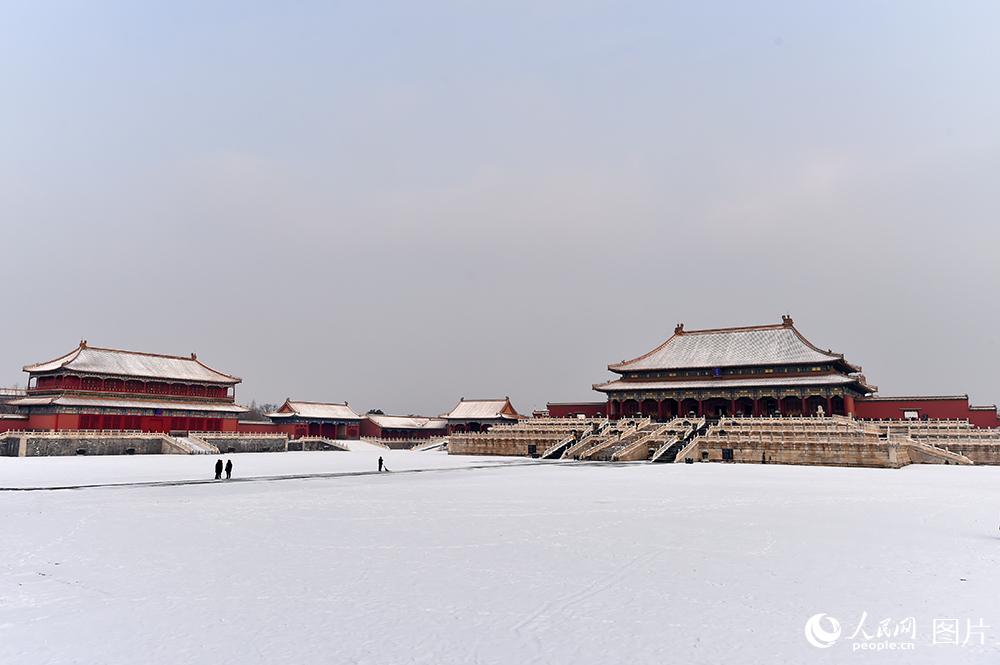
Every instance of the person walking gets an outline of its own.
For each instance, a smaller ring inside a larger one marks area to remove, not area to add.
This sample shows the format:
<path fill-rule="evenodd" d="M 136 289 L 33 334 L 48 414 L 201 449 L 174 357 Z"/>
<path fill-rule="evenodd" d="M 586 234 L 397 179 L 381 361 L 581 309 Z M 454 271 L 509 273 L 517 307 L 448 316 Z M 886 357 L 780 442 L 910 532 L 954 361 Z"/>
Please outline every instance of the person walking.
<path fill-rule="evenodd" d="M 223 462 L 220 457 L 217 461 L 215 465 L 215 480 L 221 479 L 221 475 L 223 470 Z"/>
<path fill-rule="evenodd" d="M 227 460 L 225 467 L 226 478 L 228 481 L 231 477 L 233 465 L 231 460 Z"/>
<path fill-rule="evenodd" d="M 378 471 L 381 472 L 383 471 L 384 463 L 383 458 L 380 456 L 378 459 Z"/>

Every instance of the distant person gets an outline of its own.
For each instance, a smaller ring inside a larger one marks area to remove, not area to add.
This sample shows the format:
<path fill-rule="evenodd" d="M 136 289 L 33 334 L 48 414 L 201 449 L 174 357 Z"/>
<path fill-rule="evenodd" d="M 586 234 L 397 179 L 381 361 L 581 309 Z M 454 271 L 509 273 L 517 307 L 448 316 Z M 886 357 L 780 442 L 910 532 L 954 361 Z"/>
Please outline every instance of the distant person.
<path fill-rule="evenodd" d="M 222 472 L 224 467 L 223 466 L 223 462 L 220 457 L 217 461 L 215 465 L 215 480 L 221 479 Z"/>
<path fill-rule="evenodd" d="M 231 477 L 233 465 L 231 460 L 227 460 L 225 467 L 226 478 L 228 481 Z"/>
<path fill-rule="evenodd" d="M 378 459 L 378 471 L 382 473 L 384 466 L 384 462 L 382 457 L 380 456 Z"/>

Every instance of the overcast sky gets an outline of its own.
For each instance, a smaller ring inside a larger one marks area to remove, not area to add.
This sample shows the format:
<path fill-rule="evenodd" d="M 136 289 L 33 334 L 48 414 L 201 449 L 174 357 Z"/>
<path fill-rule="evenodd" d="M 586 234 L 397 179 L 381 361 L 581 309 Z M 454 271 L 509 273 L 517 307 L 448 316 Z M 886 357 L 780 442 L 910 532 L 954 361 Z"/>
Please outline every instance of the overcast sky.
<path fill-rule="evenodd" d="M 25 2 L 0 4 L 0 258 L 5 289 L 0 308 L 0 385 L 24 384 L 21 366 L 69 352 L 83 337 L 96 346 L 186 354 L 244 378 L 239 401 L 347 400 L 358 410 L 432 414 L 448 410 L 459 397 L 509 396 L 523 413 L 549 402 L 601 398 L 589 387 L 608 378 L 607 364 L 644 353 L 667 338 L 678 321 L 691 328 L 772 323 L 788 312 L 811 341 L 860 363 L 882 394 L 970 394 L 975 404 L 1000 402 L 1000 262 L 1000 2 L 451 2 L 199 2 Z"/>

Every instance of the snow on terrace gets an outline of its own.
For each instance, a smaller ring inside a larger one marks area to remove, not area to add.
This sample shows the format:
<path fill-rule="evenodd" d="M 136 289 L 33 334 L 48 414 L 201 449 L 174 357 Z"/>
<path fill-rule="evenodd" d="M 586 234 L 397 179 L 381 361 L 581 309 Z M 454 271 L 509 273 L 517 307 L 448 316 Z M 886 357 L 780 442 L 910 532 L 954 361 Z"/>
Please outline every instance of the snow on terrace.
<path fill-rule="evenodd" d="M 307 480 L 0 493 L 0 525 L 5 540 L 0 572 L 0 663 L 221 664 L 251 663 L 484 664 L 561 663 L 605 665 L 620 663 L 997 663 L 1000 631 L 1000 539 L 997 532 L 1000 468 L 926 466 L 893 470 L 741 465 L 537 465 L 427 473 L 373 475 Z M 915 617 L 918 631 L 913 651 L 852 653 L 850 636 L 864 612 L 873 635 L 880 619 Z M 931 645 L 933 619 L 960 619 L 987 623 L 987 645 Z M 802 635 L 805 620 L 820 611 L 840 619 L 845 635 L 829 649 L 812 648 Z"/>

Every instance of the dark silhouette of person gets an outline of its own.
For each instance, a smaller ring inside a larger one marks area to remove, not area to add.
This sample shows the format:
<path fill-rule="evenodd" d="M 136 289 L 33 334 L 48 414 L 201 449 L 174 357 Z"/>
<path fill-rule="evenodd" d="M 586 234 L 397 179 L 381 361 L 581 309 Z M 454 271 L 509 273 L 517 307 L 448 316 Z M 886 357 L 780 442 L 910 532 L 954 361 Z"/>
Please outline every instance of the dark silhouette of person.
<path fill-rule="evenodd" d="M 232 471 L 233 467 L 232 461 L 231 460 L 227 460 L 225 467 L 226 477 L 227 480 L 231 478 Z"/>
<path fill-rule="evenodd" d="M 383 458 L 380 456 L 378 459 L 378 471 L 382 473 L 384 465 Z"/>
<path fill-rule="evenodd" d="M 221 479 L 221 475 L 223 470 L 223 462 L 220 457 L 217 461 L 215 465 L 215 479 Z"/>

